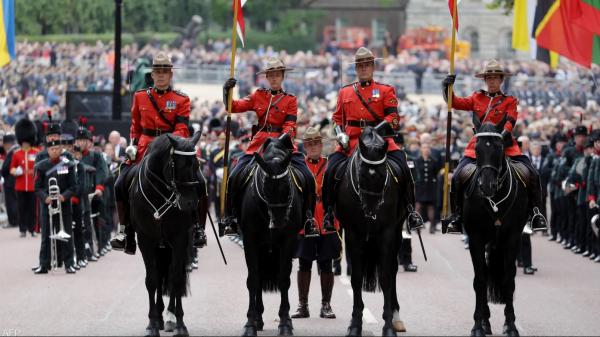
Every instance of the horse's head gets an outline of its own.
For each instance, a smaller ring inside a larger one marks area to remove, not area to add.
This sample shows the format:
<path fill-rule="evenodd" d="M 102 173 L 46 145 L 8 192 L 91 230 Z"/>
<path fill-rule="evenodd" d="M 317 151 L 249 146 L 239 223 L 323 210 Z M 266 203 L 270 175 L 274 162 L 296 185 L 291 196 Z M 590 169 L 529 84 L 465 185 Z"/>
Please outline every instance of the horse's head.
<path fill-rule="evenodd" d="M 198 189 L 200 183 L 199 172 L 199 164 L 197 159 L 195 146 L 200 139 L 201 133 L 197 132 L 189 139 L 184 138 L 168 134 L 166 134 L 155 139 L 151 145 L 152 151 L 150 151 L 149 165 L 156 173 L 160 172 L 164 181 L 169 187 L 170 191 L 179 195 L 179 208 L 184 211 L 192 211 L 196 209 L 199 196 Z"/>
<path fill-rule="evenodd" d="M 293 192 L 291 189 L 291 179 L 289 169 L 290 162 L 292 157 L 293 145 L 289 136 L 286 135 L 279 138 L 269 138 L 263 145 L 264 150 L 262 154 L 256 153 L 254 155 L 256 161 L 263 173 L 264 178 L 262 189 L 273 225 L 277 228 L 281 228 L 288 222 L 289 212 L 289 208 L 291 205 L 290 197 Z"/>
<path fill-rule="evenodd" d="M 367 217 L 374 218 L 382 203 L 385 190 L 386 178 L 388 173 L 385 164 L 387 157 L 388 144 L 383 137 L 376 132 L 374 128 L 370 127 L 366 127 L 363 131 L 359 139 L 358 155 L 360 159 L 357 173 L 358 177 L 358 190 L 364 212 Z"/>
<path fill-rule="evenodd" d="M 507 119 L 505 117 L 499 124 L 495 125 L 490 122 L 486 122 L 482 125 L 477 116 L 473 113 L 473 120 L 476 132 L 476 139 L 475 148 L 478 173 L 477 183 L 481 192 L 484 197 L 492 197 L 495 193 L 498 187 L 498 181 L 504 159 L 504 149 L 502 132 Z"/>

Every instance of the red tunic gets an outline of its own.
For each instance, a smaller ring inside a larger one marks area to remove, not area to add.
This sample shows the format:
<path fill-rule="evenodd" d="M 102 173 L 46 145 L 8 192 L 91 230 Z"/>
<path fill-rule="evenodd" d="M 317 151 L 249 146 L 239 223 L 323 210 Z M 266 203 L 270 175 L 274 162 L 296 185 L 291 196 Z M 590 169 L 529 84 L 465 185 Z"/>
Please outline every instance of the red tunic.
<path fill-rule="evenodd" d="M 467 111 L 472 111 L 477 114 L 482 124 L 485 122 L 491 122 L 497 125 L 504 117 L 508 113 L 507 121 L 503 129 L 512 132 L 518 118 L 517 107 L 517 98 L 507 95 L 497 95 L 491 98 L 486 91 L 481 90 L 473 93 L 471 96 L 464 98 L 453 96 L 452 104 L 455 109 Z M 505 148 L 505 156 L 520 156 L 522 153 L 514 138 L 512 146 Z M 475 151 L 475 147 L 476 137 L 472 137 L 465 150 L 464 155 L 471 158 L 476 158 Z M 486 119 L 482 120 L 489 106 L 491 108 Z"/>
<path fill-rule="evenodd" d="M 288 133 L 293 141 L 296 134 L 297 106 L 297 99 L 294 95 L 281 91 L 273 96 L 270 90 L 263 88 L 259 88 L 253 93 L 240 100 L 232 100 L 232 113 L 240 113 L 248 111 L 255 111 L 258 118 L 258 131 L 253 137 L 245 153 L 252 154 L 258 151 L 263 144 L 268 138 L 280 136 L 283 133 Z"/>
<path fill-rule="evenodd" d="M 318 161 L 314 161 L 307 158 L 306 157 L 305 161 L 309 169 L 312 173 L 315 178 L 316 191 L 317 201 L 314 216 L 319 230 L 321 234 L 326 234 L 323 228 L 324 210 L 322 200 L 322 190 L 324 175 L 326 169 L 327 163 L 327 159 L 324 157 L 320 157 Z M 337 219 L 335 219 L 334 226 L 339 232 L 339 223 Z M 301 235 L 305 234 L 303 228 L 300 232 Z"/>
<path fill-rule="evenodd" d="M 350 139 L 348 153 L 354 149 L 362 132 L 361 126 L 351 126 L 348 122 L 356 123 L 363 121 L 376 123 L 375 119 L 363 105 L 353 89 L 355 84 L 364 100 L 379 117 L 389 122 L 394 130 L 399 129 L 399 117 L 397 108 L 398 103 L 394 88 L 392 86 L 378 83 L 374 81 L 370 81 L 364 88 L 360 83 L 356 82 L 344 87 L 339 91 L 336 109 L 333 115 L 333 120 L 338 126 L 343 126 Z M 400 150 L 392 138 L 388 138 L 388 151 Z M 345 152 L 339 144 L 336 151 L 341 152 Z"/>
<path fill-rule="evenodd" d="M 35 182 L 34 177 L 35 171 L 34 167 L 36 155 L 40 151 L 35 148 L 32 148 L 26 151 L 21 148 L 14 152 L 10 165 L 11 172 L 13 168 L 21 167 L 23 171 L 22 175 L 15 177 L 15 191 L 26 192 L 35 192 Z"/>
<path fill-rule="evenodd" d="M 176 90 L 167 89 L 164 93 L 159 94 L 156 89 L 149 89 L 151 95 L 155 98 L 158 108 L 164 111 L 164 116 L 170 123 L 165 122 L 160 116 L 158 111 L 154 107 L 147 93 L 148 88 L 137 91 L 134 95 L 132 107 L 131 111 L 132 123 L 130 130 L 130 139 L 137 140 L 138 150 L 136 160 L 138 162 L 142 159 L 148 146 L 157 135 L 169 132 L 182 137 L 189 137 L 188 125 L 190 113 L 190 100 L 188 96 Z"/>

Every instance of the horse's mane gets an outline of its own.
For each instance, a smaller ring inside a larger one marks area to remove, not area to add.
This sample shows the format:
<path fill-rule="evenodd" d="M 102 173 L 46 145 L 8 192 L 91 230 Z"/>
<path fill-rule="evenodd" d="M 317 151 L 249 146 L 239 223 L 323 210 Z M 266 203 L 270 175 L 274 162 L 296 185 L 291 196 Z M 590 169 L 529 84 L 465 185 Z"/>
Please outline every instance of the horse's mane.
<path fill-rule="evenodd" d="M 150 144 L 148 148 L 148 154 L 152 155 L 161 154 L 168 154 L 169 150 L 173 147 L 172 146 L 166 134 L 164 134 L 154 139 Z"/>
<path fill-rule="evenodd" d="M 497 127 L 494 123 L 490 122 L 485 122 L 485 123 L 481 125 L 481 126 L 477 132 L 477 133 L 486 132 L 491 132 L 496 133 L 498 132 Z"/>

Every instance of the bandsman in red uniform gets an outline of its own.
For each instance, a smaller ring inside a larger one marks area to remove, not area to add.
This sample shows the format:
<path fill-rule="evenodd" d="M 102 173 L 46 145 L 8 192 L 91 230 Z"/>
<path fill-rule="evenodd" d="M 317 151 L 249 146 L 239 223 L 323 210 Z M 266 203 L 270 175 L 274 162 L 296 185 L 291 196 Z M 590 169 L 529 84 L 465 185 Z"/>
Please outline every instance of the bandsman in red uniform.
<path fill-rule="evenodd" d="M 275 57 L 271 57 L 268 61 L 265 69 L 257 73 L 257 75 L 265 74 L 266 78 L 270 85 L 270 89 L 260 88 L 253 93 L 239 100 L 232 100 L 232 113 L 241 113 L 253 110 L 257 116 L 258 123 L 252 127 L 252 138 L 244 155 L 240 157 L 237 164 L 233 169 L 229 177 L 226 215 L 220 224 L 228 234 L 233 232 L 237 226 L 237 212 L 239 208 L 237 204 L 235 191 L 239 190 L 240 183 L 239 174 L 251 161 L 255 152 L 260 151 L 267 138 L 289 136 L 293 141 L 296 135 L 297 105 L 297 98 L 293 95 L 284 91 L 282 85 L 286 71 L 294 70 L 285 65 L 283 61 Z M 303 154 L 295 151 L 292 157 L 291 164 L 302 172 L 306 179 L 306 192 L 302 194 L 305 198 L 307 224 L 306 228 L 312 232 L 316 229 L 314 225 L 315 189 L 314 178 L 306 165 Z M 236 85 L 236 79 L 232 78 L 226 81 L 223 87 L 223 101 L 227 107 L 229 90 Z"/>
<path fill-rule="evenodd" d="M 541 186 L 538 172 L 531 163 L 529 157 L 523 155 L 511 133 L 518 119 L 517 106 L 518 102 L 516 97 L 502 93 L 501 86 L 504 78 L 513 75 L 507 71 L 495 60 L 491 59 L 487 63 L 483 71 L 475 74 L 475 77 L 483 79 L 488 90 L 480 90 L 467 97 L 452 96 L 452 107 L 457 110 L 472 111 L 482 123 L 489 122 L 496 124 L 500 123 L 506 116 L 507 120 L 502 133 L 504 144 L 505 155 L 509 157 L 514 161 L 520 161 L 530 169 L 529 199 L 532 205 L 531 220 L 532 230 L 545 230 L 547 221 L 540 211 L 542 207 Z M 476 139 L 474 135 L 467 146 L 465 152 L 453 174 L 451 191 L 450 195 L 452 214 L 442 221 L 442 229 L 443 233 L 461 234 L 463 229 L 462 214 L 462 195 L 457 178 L 461 170 L 467 165 L 476 162 L 475 145 Z M 456 75 L 448 75 L 443 81 L 443 95 L 447 102 L 448 86 L 454 83 Z"/>
<path fill-rule="evenodd" d="M 155 138 L 165 133 L 169 133 L 186 138 L 190 136 L 188 127 L 190 112 L 190 100 L 188 96 L 180 91 L 172 89 L 171 82 L 173 75 L 173 65 L 168 55 L 163 52 L 158 52 L 153 59 L 151 76 L 154 83 L 153 87 L 139 90 L 135 92 L 131 110 L 132 121 L 130 131 L 130 138 L 133 144 L 127 148 L 126 152 L 129 162 L 121 166 L 120 173 L 115 185 L 115 194 L 120 223 L 120 233 L 111 242 L 111 246 L 118 250 L 123 250 L 127 253 L 135 254 L 135 239 L 133 233 L 126 231 L 128 220 L 125 213 L 127 200 L 126 190 L 123 186 L 123 179 L 131 165 L 141 161 L 149 145 Z"/>
<path fill-rule="evenodd" d="M 416 229 L 423 226 L 423 221 L 421 217 L 415 210 L 414 184 L 406 160 L 406 156 L 393 141 L 393 131 L 398 131 L 400 117 L 397 109 L 398 103 L 394 88 L 392 86 L 376 82 L 372 79 L 376 60 L 373 53 L 365 47 L 360 47 L 355 55 L 355 63 L 358 81 L 343 87 L 339 91 L 336 109 L 333 115 L 336 137 L 339 144 L 334 154 L 330 154 L 323 189 L 323 205 L 325 212 L 324 226 L 329 228 L 334 221 L 333 210 L 334 199 L 332 193 L 336 168 L 351 155 L 358 142 L 360 136 L 364 127 L 371 126 L 381 132 L 389 129 L 386 139 L 388 143 L 388 157 L 400 166 L 404 175 L 409 177 L 405 193 L 408 205 L 408 223 L 411 229 Z"/>
<path fill-rule="evenodd" d="M 316 260 L 320 274 L 321 288 L 322 295 L 320 317 L 325 318 L 336 318 L 330 304 L 334 282 L 333 265 L 333 260 L 340 258 L 341 248 L 341 242 L 337 232 L 339 224 L 335 223 L 336 231 L 328 232 L 323 227 L 323 217 L 324 213 L 321 198 L 321 192 L 327 160 L 322 154 L 323 145 L 320 131 L 313 127 L 308 127 L 303 136 L 303 145 L 307 154 L 306 163 L 315 178 L 317 202 L 315 209 L 315 219 L 320 235 L 314 236 L 304 235 L 304 231 L 301 231 L 296 255 L 299 259 L 299 270 L 297 276 L 299 299 L 299 304 L 296 312 L 290 317 L 295 318 L 306 318 L 310 316 L 308 308 L 308 299 L 311 277 L 312 263 Z"/>

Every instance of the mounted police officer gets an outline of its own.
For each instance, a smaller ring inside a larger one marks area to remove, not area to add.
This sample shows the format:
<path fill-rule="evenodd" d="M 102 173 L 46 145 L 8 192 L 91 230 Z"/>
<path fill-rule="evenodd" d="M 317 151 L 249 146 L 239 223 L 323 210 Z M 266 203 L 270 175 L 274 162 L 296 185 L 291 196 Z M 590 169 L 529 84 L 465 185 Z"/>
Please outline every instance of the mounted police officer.
<path fill-rule="evenodd" d="M 507 95 L 500 90 L 504 78 L 513 75 L 507 72 L 496 60 L 492 59 L 487 62 L 483 71 L 474 76 L 478 78 L 483 78 L 488 90 L 480 90 L 467 97 L 452 96 L 452 107 L 459 110 L 472 111 L 482 123 L 489 122 L 497 124 L 506 117 L 506 121 L 502 135 L 504 142 L 504 153 L 514 161 L 520 162 L 527 166 L 529 173 L 528 189 L 531 208 L 531 226 L 533 230 L 546 230 L 546 220 L 540 211 L 542 207 L 542 193 L 539 175 L 528 157 L 523 155 L 512 135 L 512 131 L 517 121 L 517 98 Z M 460 187 L 460 178 L 462 169 L 469 164 L 475 163 L 475 135 L 470 141 L 452 177 L 451 200 L 452 215 L 442 221 L 442 229 L 443 233 L 461 234 L 463 230 L 462 209 L 462 191 Z M 447 100 L 448 87 L 455 82 L 456 75 L 448 75 L 442 82 L 444 99 Z"/>
<path fill-rule="evenodd" d="M 286 66 L 282 60 L 272 56 L 268 61 L 265 69 L 257 73 L 257 75 L 265 74 L 266 78 L 270 85 L 269 89 L 261 88 L 242 99 L 232 101 L 231 113 L 241 113 L 249 111 L 257 112 L 258 124 L 252 127 L 252 139 L 244 155 L 240 157 L 237 164 L 231 172 L 228 182 L 228 194 L 225 218 L 220 221 L 220 230 L 228 234 L 234 234 L 237 227 L 237 222 L 239 207 L 236 193 L 241 187 L 242 173 L 251 161 L 254 153 L 259 151 L 267 139 L 273 137 L 282 138 L 288 136 L 293 140 L 296 135 L 297 107 L 297 98 L 293 95 L 284 91 L 282 85 L 286 72 L 294 69 Z M 292 156 L 291 165 L 298 169 L 304 176 L 306 183 L 304 195 L 305 214 L 306 220 L 305 227 L 311 232 L 315 231 L 314 217 L 315 201 L 315 185 L 313 176 L 306 164 L 302 153 L 295 151 Z M 223 102 L 227 107 L 229 90 L 235 86 L 238 81 L 234 78 L 229 78 L 223 86 Z"/>
<path fill-rule="evenodd" d="M 129 227 L 127 192 L 124 182 L 126 174 L 132 165 L 141 161 L 150 143 L 157 137 L 163 134 L 168 133 L 186 138 L 191 135 L 188 128 L 191 102 L 188 96 L 180 91 L 172 89 L 171 84 L 174 67 L 169 56 L 163 52 L 158 52 L 153 58 L 151 75 L 154 83 L 153 87 L 139 90 L 135 92 L 131 111 L 132 122 L 130 130 L 130 138 L 133 144 L 126 149 L 128 161 L 121 165 L 119 176 L 115 184 L 115 195 L 117 211 L 119 216 L 120 228 L 119 234 L 111 241 L 111 246 L 117 250 L 123 250 L 129 254 L 135 254 L 136 246 L 134 229 Z M 194 246 L 199 246 L 198 240 L 200 239 L 198 228 L 195 226 L 194 241 Z"/>
<path fill-rule="evenodd" d="M 355 148 L 364 127 L 373 126 L 380 134 L 385 132 L 388 144 L 388 157 L 399 165 L 404 176 L 409 177 L 405 193 L 408 205 L 408 224 L 411 229 L 416 229 L 423 226 L 423 221 L 421 217 L 415 210 L 415 197 L 414 184 L 406 160 L 406 156 L 393 141 L 393 133 L 399 129 L 398 101 L 393 87 L 373 80 L 376 59 L 371 51 L 364 47 L 360 47 L 355 55 L 354 62 L 356 69 L 358 81 L 341 88 L 339 92 L 336 109 L 333 115 L 335 126 L 336 139 L 339 144 L 335 152 L 329 156 L 327 168 L 325 173 L 323 189 L 323 206 L 325 210 L 324 227 L 329 230 L 333 228 L 334 218 L 334 201 L 333 192 L 335 180 L 335 173 L 339 165 L 346 160 Z"/>

